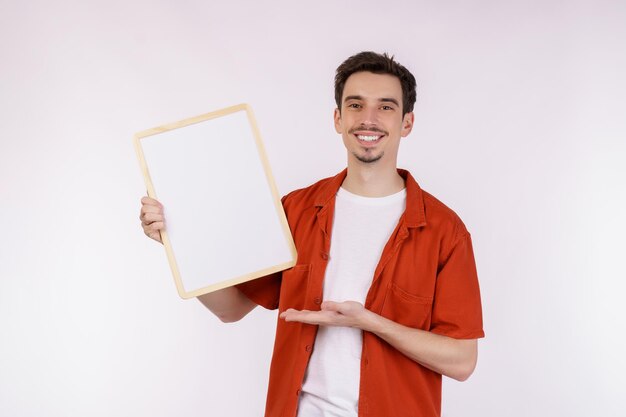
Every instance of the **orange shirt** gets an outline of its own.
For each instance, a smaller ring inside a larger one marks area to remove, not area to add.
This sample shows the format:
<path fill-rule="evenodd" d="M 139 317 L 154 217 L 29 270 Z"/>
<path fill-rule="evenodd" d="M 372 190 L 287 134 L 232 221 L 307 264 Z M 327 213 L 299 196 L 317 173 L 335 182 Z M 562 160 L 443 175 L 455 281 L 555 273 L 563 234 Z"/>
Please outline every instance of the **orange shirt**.
<path fill-rule="evenodd" d="M 385 247 L 375 271 L 364 308 L 404 325 L 459 339 L 473 339 L 483 337 L 480 295 L 470 235 L 459 217 L 450 209 L 420 188 L 408 171 L 398 169 L 399 173 L 405 180 L 407 194 L 405 211 Z M 347 174 L 346 170 L 335 176 L 322 180 L 307 188 L 294 191 L 283 198 L 283 204 L 298 253 L 297 264 L 291 269 L 239 285 L 239 289 L 256 303 L 270 309 L 296 309 L 319 310 L 323 295 L 323 282 L 329 258 L 335 196 Z M 387 417 L 432 417 L 441 415 L 441 375 L 422 366 L 404 355 L 372 333 L 363 332 L 358 416 Z M 296 417 L 300 389 L 314 344 L 318 326 L 279 320 L 271 366 L 265 417 Z"/>

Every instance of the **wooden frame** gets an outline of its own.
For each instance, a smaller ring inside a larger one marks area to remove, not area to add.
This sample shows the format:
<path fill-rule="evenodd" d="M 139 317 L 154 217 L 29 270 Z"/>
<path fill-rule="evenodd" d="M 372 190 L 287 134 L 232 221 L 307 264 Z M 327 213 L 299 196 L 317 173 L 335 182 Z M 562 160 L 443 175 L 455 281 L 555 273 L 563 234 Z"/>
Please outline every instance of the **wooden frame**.
<path fill-rule="evenodd" d="M 166 228 L 161 235 L 179 295 L 185 299 L 204 294 L 292 267 L 296 262 L 297 256 L 295 247 L 251 108 L 246 103 L 140 132 L 135 135 L 134 143 L 149 195 L 164 204 Z"/>

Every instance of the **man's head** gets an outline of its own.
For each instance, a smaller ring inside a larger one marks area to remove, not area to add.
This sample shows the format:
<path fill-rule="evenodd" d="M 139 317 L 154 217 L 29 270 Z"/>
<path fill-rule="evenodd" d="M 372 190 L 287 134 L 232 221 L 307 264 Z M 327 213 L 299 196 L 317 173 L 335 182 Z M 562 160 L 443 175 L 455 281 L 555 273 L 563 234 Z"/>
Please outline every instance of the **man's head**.
<path fill-rule="evenodd" d="M 338 67 L 335 82 L 335 91 L 337 106 L 334 112 L 335 129 L 342 137 L 348 153 L 348 164 L 365 164 L 385 169 L 395 169 L 400 139 L 407 136 L 412 130 L 414 116 L 412 112 L 415 100 L 415 78 L 408 70 L 387 56 L 369 52 L 363 52 L 349 58 Z"/>
<path fill-rule="evenodd" d="M 389 57 L 386 53 L 380 54 L 369 51 L 361 52 L 348 58 L 337 68 L 335 78 L 335 100 L 340 113 L 342 109 L 342 101 L 345 84 L 349 77 L 353 74 L 359 72 L 370 72 L 376 74 L 387 74 L 396 77 L 400 82 L 402 89 L 402 115 L 412 112 L 416 99 L 416 80 L 409 70 L 394 60 L 393 56 Z"/>

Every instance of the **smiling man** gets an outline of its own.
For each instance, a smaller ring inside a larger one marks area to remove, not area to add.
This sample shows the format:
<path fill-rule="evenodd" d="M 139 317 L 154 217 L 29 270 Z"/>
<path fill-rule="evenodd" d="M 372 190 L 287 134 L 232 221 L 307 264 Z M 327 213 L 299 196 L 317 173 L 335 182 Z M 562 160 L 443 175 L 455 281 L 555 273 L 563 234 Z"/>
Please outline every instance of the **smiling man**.
<path fill-rule="evenodd" d="M 286 271 L 199 297 L 200 301 L 225 322 L 239 320 L 257 305 L 280 310 L 271 368 L 266 411 L 266 417 L 369 416 L 377 417 L 440 416 L 442 375 L 462 381 L 472 375 L 477 359 L 477 339 L 483 337 L 480 295 L 470 235 L 459 217 L 450 209 L 419 187 L 409 172 L 397 168 L 397 157 L 401 139 L 410 133 L 414 124 L 415 79 L 407 69 L 388 56 L 370 52 L 363 52 L 349 58 L 338 67 L 335 79 L 335 126 L 347 150 L 347 168 L 337 175 L 291 193 L 282 200 L 298 252 L 297 265 Z M 164 226 L 163 209 L 157 201 L 144 197 L 140 216 L 145 234 L 157 240 Z"/>

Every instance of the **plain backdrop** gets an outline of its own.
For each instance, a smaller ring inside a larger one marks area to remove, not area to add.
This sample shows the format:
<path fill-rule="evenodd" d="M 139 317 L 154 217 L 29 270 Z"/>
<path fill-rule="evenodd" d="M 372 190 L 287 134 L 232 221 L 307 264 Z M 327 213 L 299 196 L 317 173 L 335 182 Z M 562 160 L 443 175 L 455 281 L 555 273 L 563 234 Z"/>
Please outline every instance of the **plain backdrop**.
<path fill-rule="evenodd" d="M 421 185 L 456 211 L 472 233 L 482 292 L 486 338 L 479 343 L 479 364 L 468 382 L 444 381 L 443 416 L 624 416 L 626 406 L 623 391 L 625 328 L 626 136 L 626 3 L 618 1 L 408 1 L 330 0 L 307 3 L 288 1 L 0 1 L 0 416 L 261 416 L 263 411 L 277 313 L 257 308 L 242 322 L 224 326 L 195 300 L 182 301 L 176 293 L 163 248 L 143 235 L 138 219 L 140 198 L 146 192 L 131 140 L 135 132 L 242 102 L 253 105 L 280 193 L 285 193 L 336 173 L 345 166 L 345 150 L 332 125 L 334 69 L 345 57 L 363 50 L 389 51 L 418 77 L 415 129 L 400 148 L 400 166 L 410 169 Z M 223 155 L 207 155 L 206 164 Z"/>

